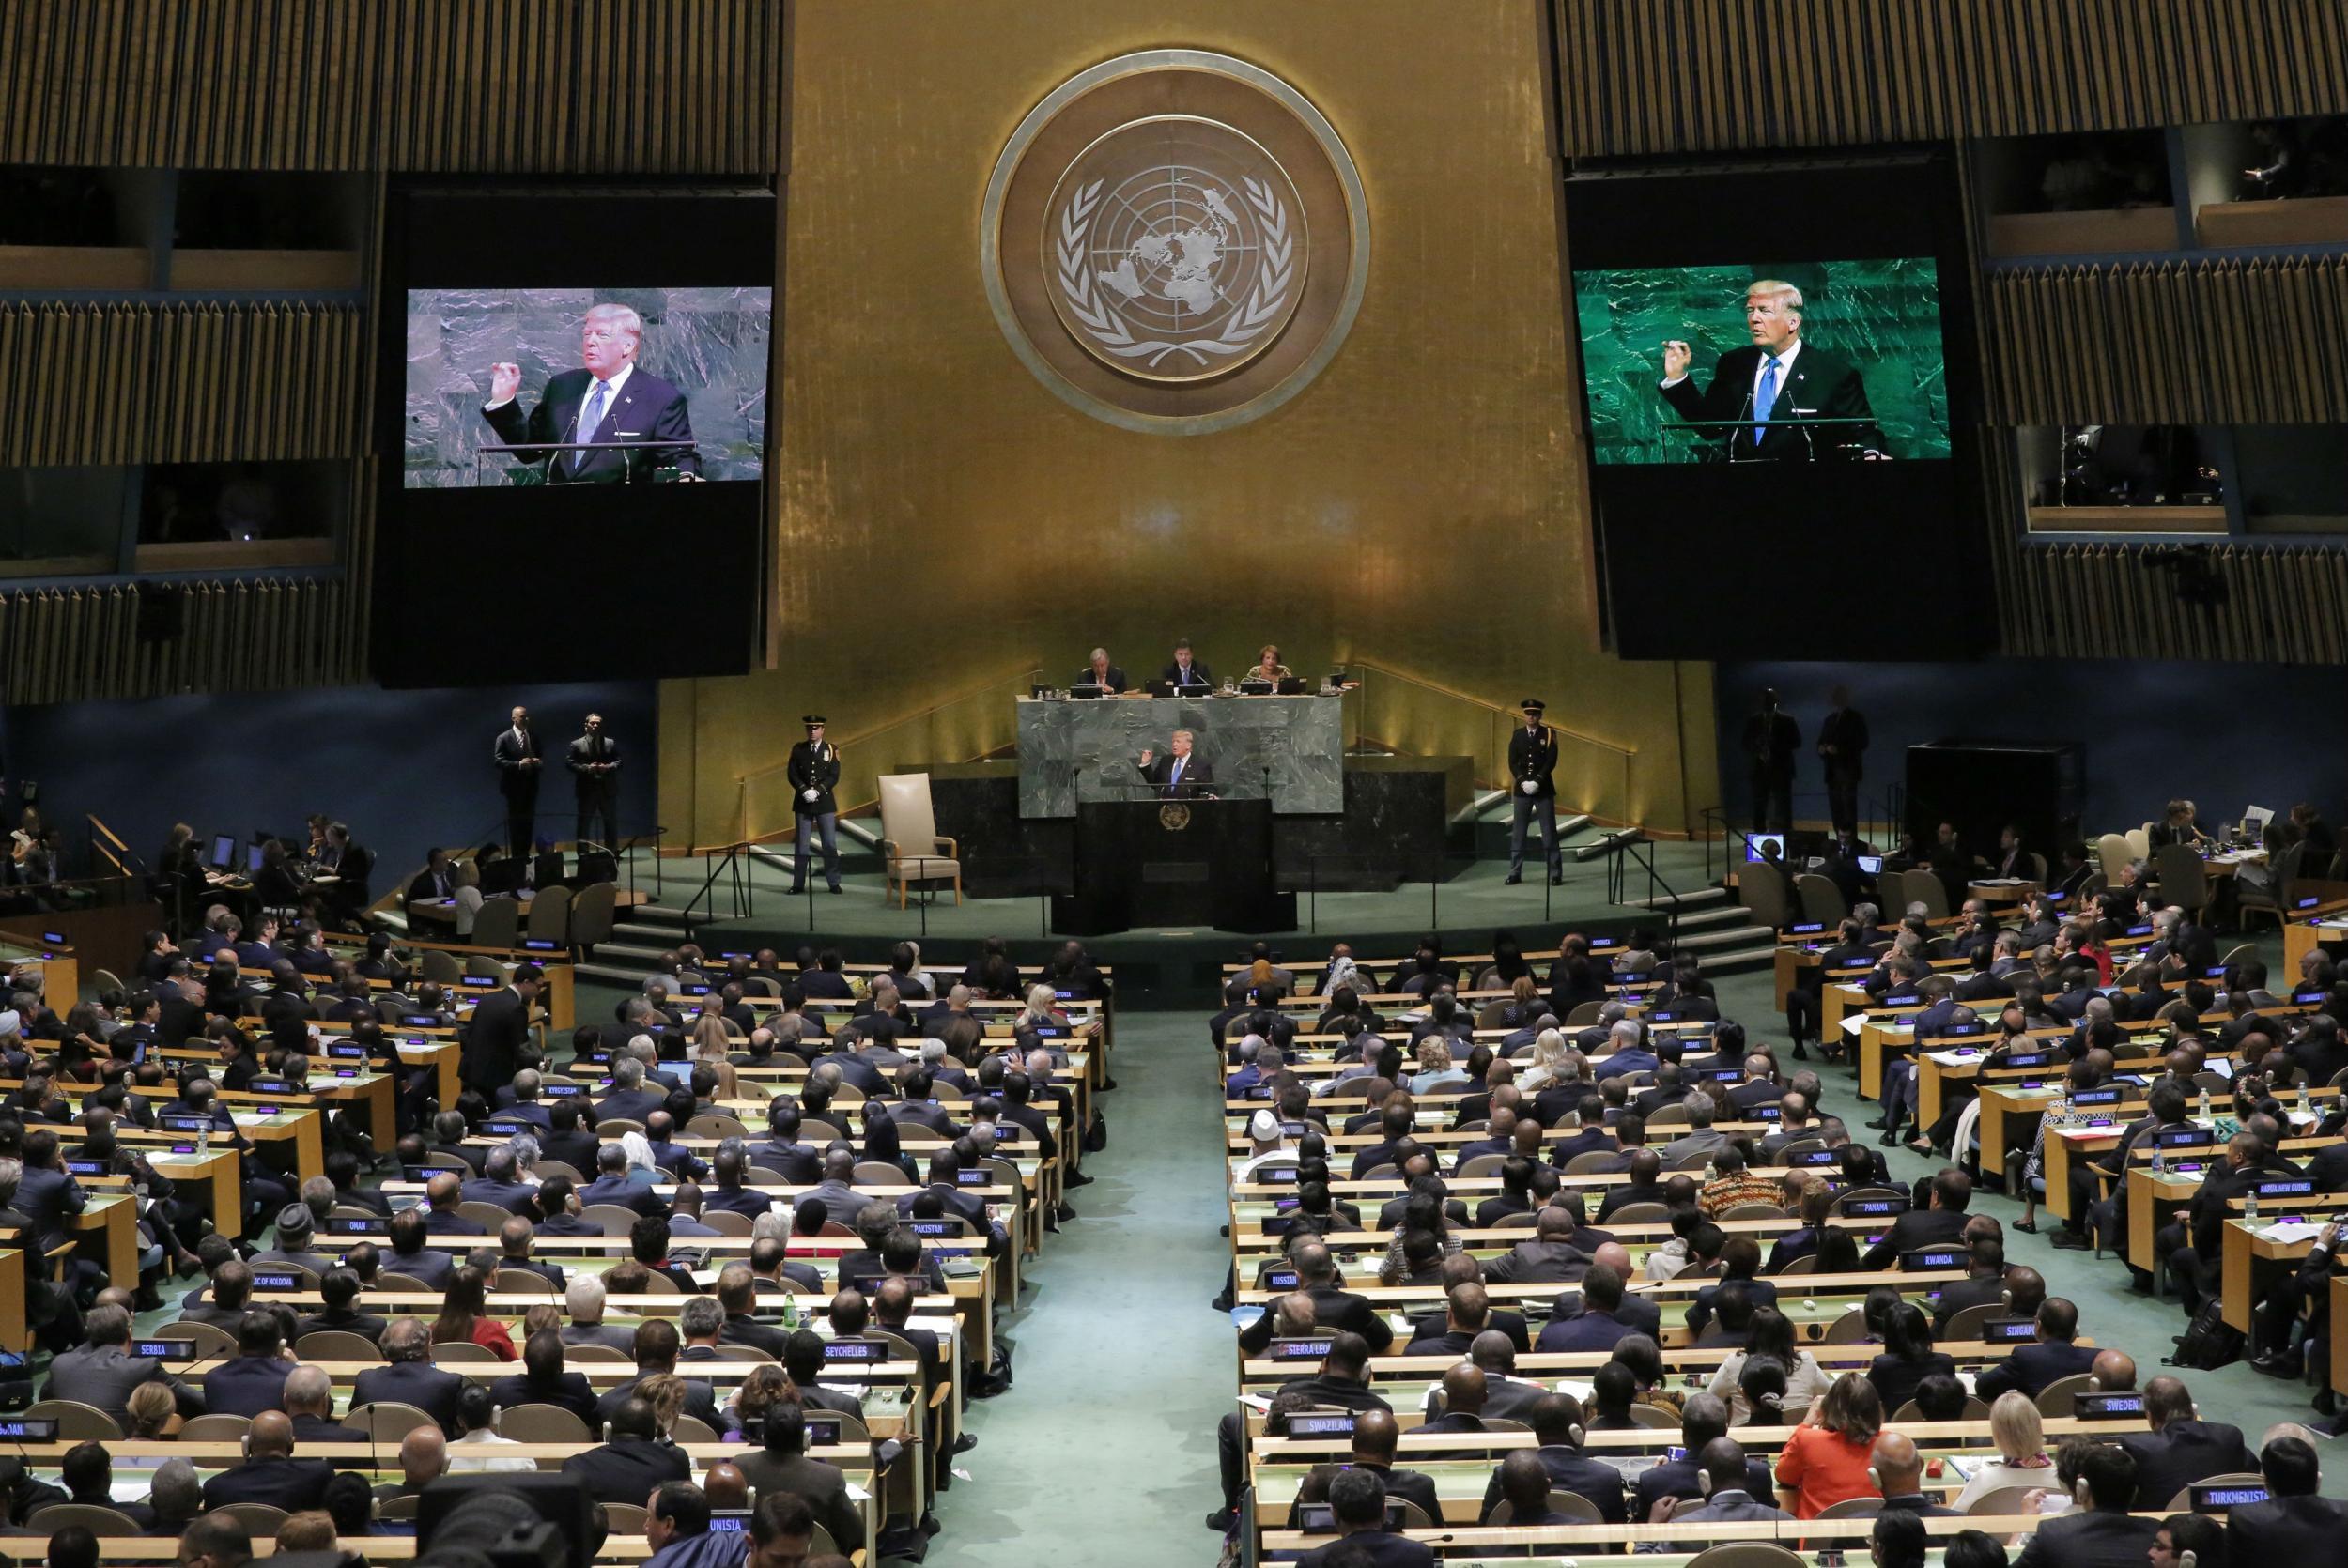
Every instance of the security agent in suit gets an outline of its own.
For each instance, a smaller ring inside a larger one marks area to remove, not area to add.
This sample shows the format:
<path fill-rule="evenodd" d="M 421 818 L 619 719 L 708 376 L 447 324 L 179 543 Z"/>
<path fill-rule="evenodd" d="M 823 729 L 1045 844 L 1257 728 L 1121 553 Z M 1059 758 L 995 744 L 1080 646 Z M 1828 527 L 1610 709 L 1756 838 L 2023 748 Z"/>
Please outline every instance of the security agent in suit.
<path fill-rule="evenodd" d="M 202 1399 L 164 1370 L 160 1360 L 130 1354 L 133 1328 L 130 1312 L 122 1306 L 105 1305 L 93 1308 L 85 1319 L 85 1345 L 56 1356 L 50 1366 L 47 1397 L 70 1400 L 103 1410 L 128 1430 L 127 1404 L 131 1391 L 147 1381 L 161 1381 L 171 1387 L 184 1415 L 203 1413 Z"/>
<path fill-rule="evenodd" d="M 2258 1468 L 2238 1426 L 2201 1420 L 2185 1383 L 2173 1376 L 2159 1376 L 2147 1382 L 2144 1389 L 2145 1415 L 2150 1433 L 2122 1437 L 2118 1441 L 2137 1461 L 2136 1508 L 2139 1512 L 2164 1510 L 2171 1498 L 2190 1484 L 2215 1475 L 2244 1473 Z"/>
<path fill-rule="evenodd" d="M 1863 756 L 1871 741 L 1865 716 L 1852 706 L 1848 688 L 1838 684 L 1830 692 L 1831 710 L 1819 728 L 1815 749 L 1823 760 L 1831 824 L 1835 833 L 1846 839 L 1857 838 L 1859 788 L 1863 773 Z"/>
<path fill-rule="evenodd" d="M 651 1403 L 631 1392 L 612 1408 L 608 1421 L 610 1439 L 605 1445 L 571 1455 L 563 1462 L 562 1474 L 583 1483 L 590 1497 L 622 1499 L 644 1496 L 666 1482 L 690 1480 L 690 1462 L 683 1451 L 659 1439 L 657 1418 Z"/>
<path fill-rule="evenodd" d="M 828 892 L 842 893 L 836 833 L 837 807 L 834 792 L 841 776 L 840 753 L 826 741 L 825 715 L 803 715 L 807 737 L 792 748 L 785 772 L 793 793 L 795 835 L 791 893 L 799 894 L 805 887 L 811 841 L 820 834 Z"/>
<path fill-rule="evenodd" d="M 422 1410 L 440 1422 L 447 1436 L 462 1435 L 457 1403 L 467 1379 L 428 1364 L 429 1329 L 420 1318 L 405 1317 L 394 1320 L 384 1331 L 379 1345 L 388 1364 L 361 1373 L 354 1382 L 351 1402 L 354 1407 L 382 1401 L 404 1403 Z"/>
<path fill-rule="evenodd" d="M 1300 1568 L 1321 1568 L 1341 1546 L 1360 1556 L 1375 1568 L 1434 1568 L 1435 1559 L 1429 1547 L 1406 1536 L 1388 1531 L 1384 1527 L 1386 1489 L 1381 1478 L 1368 1468 L 1348 1468 L 1331 1479 L 1329 1499 L 1339 1542 L 1313 1549 L 1299 1559 Z"/>
<path fill-rule="evenodd" d="M 1213 678 L 1208 667 L 1193 658 L 1191 642 L 1186 637 L 1176 641 L 1173 659 L 1162 669 L 1160 680 L 1172 686 L 1179 692 L 1187 689 L 1212 689 Z"/>
<path fill-rule="evenodd" d="M 1710 385 L 1699 392 L 1690 377 L 1692 350 L 1684 340 L 1663 343 L 1661 395 L 1681 420 L 1722 426 L 1696 432 L 1713 460 L 1808 462 L 1880 457 L 1882 438 L 1873 423 L 1864 382 L 1857 367 L 1806 345 L 1801 336 L 1803 307 L 1801 292 L 1789 283 L 1768 278 L 1749 284 L 1743 306 L 1749 343 L 1719 356 Z M 1871 423 L 1813 426 L 1808 421 L 1855 419 Z"/>
<path fill-rule="evenodd" d="M 1124 670 L 1111 663 L 1104 648 L 1096 647 L 1091 653 L 1088 666 L 1076 673 L 1073 685 L 1098 685 L 1108 693 L 1121 694 L 1128 688 L 1128 680 Z"/>
<path fill-rule="evenodd" d="M 1740 745 L 1748 759 L 1754 833 L 1785 832 L 1790 827 L 1792 785 L 1800 736 L 1799 724 L 1780 708 L 1775 689 L 1765 689 L 1759 709 L 1745 717 Z"/>
<path fill-rule="evenodd" d="M 582 847 L 591 840 L 610 849 L 619 842 L 616 824 L 617 774 L 623 762 L 618 746 L 604 731 L 600 714 L 590 712 L 584 719 L 584 732 L 568 746 L 565 761 L 574 777 L 577 818 L 576 838 Z"/>
<path fill-rule="evenodd" d="M 1555 731 L 1541 722 L 1546 706 L 1538 699 L 1527 699 L 1520 705 L 1526 722 L 1510 736 L 1508 758 L 1513 785 L 1509 869 L 1506 880 L 1510 885 L 1521 882 L 1528 822 L 1537 814 L 1540 820 L 1552 886 L 1563 884 L 1563 856 L 1556 823 L 1554 771 L 1558 761 L 1559 744 Z"/>
<path fill-rule="evenodd" d="M 501 792 L 505 803 L 508 853 L 517 858 L 528 855 L 534 842 L 534 815 L 544 761 L 526 707 L 517 705 L 511 710 L 509 727 L 498 734 L 493 746 L 493 759 L 499 772 Z"/>
<path fill-rule="evenodd" d="M 2147 1549 L 2160 1527 L 2156 1520 L 2131 1516 L 2128 1512 L 2137 1490 L 2137 1466 L 2133 1455 L 2121 1447 L 2095 1443 L 2078 1456 L 2079 1480 L 2073 1493 L 2078 1511 L 2044 1521 L 2028 1538 L 2016 1568 L 2136 1568 L 2148 1560 Z"/>
<path fill-rule="evenodd" d="M 2315 1449 L 2302 1438 L 2284 1436 L 2265 1444 L 2259 1466 L 2270 1494 L 2268 1501 L 2233 1508 L 2227 1515 L 2225 1528 L 2232 1560 L 2244 1565 L 2321 1561 L 2338 1555 L 2343 1531 L 2348 1531 L 2348 1502 L 2318 1497 L 2319 1461 Z"/>
<path fill-rule="evenodd" d="M 1213 780 L 1212 765 L 1193 755 L 1194 733 L 1187 730 L 1176 730 L 1169 740 L 1169 754 L 1160 759 L 1151 747 L 1143 749 L 1135 765 L 1140 775 L 1165 799 L 1188 799 L 1208 795 Z"/>
<path fill-rule="evenodd" d="M 761 1450 L 740 1452 L 734 1460 L 758 1496 L 787 1493 L 803 1499 L 843 1553 L 859 1551 L 864 1544 L 863 1512 L 850 1497 L 844 1473 L 833 1465 L 805 1456 L 805 1409 L 796 1401 L 780 1400 L 770 1405 L 758 1435 L 764 1441 Z"/>
<path fill-rule="evenodd" d="M 293 1457 L 295 1440 L 291 1418 L 280 1410 L 270 1409 L 255 1414 L 243 1440 L 243 1463 L 212 1477 L 203 1484 L 202 1499 L 207 1512 L 243 1502 L 260 1502 L 296 1513 L 319 1507 L 334 1469 L 325 1462 Z"/>
<path fill-rule="evenodd" d="M 626 305 L 607 302 L 591 307 L 581 322 L 582 368 L 559 372 L 548 380 L 534 409 L 525 419 L 516 402 L 522 383 L 519 364 L 505 362 L 490 366 L 490 398 L 481 410 L 502 442 L 510 445 L 661 442 L 610 452 L 583 451 L 515 454 L 520 461 L 545 460 L 548 484 L 646 483 L 657 467 L 673 466 L 683 480 L 703 478 L 684 392 L 637 365 L 643 324 L 636 312 Z"/>

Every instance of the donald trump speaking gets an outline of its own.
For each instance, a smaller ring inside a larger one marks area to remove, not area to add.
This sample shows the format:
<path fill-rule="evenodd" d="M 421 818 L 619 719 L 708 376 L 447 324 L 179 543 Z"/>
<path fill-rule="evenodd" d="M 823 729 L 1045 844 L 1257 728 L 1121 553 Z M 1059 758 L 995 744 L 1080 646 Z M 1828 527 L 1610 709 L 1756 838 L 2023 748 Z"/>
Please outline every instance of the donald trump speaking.
<path fill-rule="evenodd" d="M 1708 388 L 1700 392 L 1690 376 L 1691 346 L 1679 339 L 1664 342 L 1661 395 L 1681 419 L 1692 423 L 1734 422 L 1698 432 L 1714 455 L 1731 461 L 1815 461 L 1843 457 L 1883 457 L 1861 376 L 1854 366 L 1805 343 L 1801 335 L 1803 301 L 1800 288 L 1777 279 L 1753 281 L 1745 293 L 1744 315 L 1750 344 L 1719 356 Z M 1854 419 L 1870 423 L 1817 425 L 1812 421 Z"/>
<path fill-rule="evenodd" d="M 680 389 L 637 365 L 643 326 L 637 312 L 624 304 L 605 303 L 591 307 L 581 322 L 581 367 L 551 377 L 535 407 L 525 419 L 517 404 L 522 374 L 518 364 L 500 363 L 490 366 L 490 397 L 481 411 L 502 440 L 516 447 L 538 443 L 590 443 L 611 449 L 516 453 L 520 460 L 546 459 L 548 484 L 645 483 L 657 467 L 674 466 L 681 480 L 702 479 L 686 398 Z"/>

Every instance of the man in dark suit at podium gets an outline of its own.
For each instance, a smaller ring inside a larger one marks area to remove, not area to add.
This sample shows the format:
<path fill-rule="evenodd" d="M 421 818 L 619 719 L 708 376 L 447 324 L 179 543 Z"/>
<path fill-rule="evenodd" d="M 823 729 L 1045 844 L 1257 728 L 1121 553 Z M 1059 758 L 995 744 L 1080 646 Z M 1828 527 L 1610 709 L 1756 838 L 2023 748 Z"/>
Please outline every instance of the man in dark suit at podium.
<path fill-rule="evenodd" d="M 679 388 L 637 367 L 642 327 L 640 315 L 627 306 L 605 302 L 590 308 L 581 324 L 582 369 L 560 372 L 549 379 L 535 408 L 525 419 L 517 403 L 522 374 L 517 363 L 492 365 L 490 398 L 481 410 L 502 442 L 513 445 L 534 443 L 631 443 L 618 451 L 565 450 L 543 454 L 547 484 L 645 483 L 656 467 L 674 466 L 683 481 L 702 479 L 686 397 Z"/>
<path fill-rule="evenodd" d="M 1186 730 L 1176 730 L 1170 739 L 1170 754 L 1160 759 L 1151 748 L 1144 748 L 1136 764 L 1143 778 L 1156 789 L 1164 799 L 1191 799 L 1206 795 L 1213 781 L 1212 766 L 1192 754 L 1193 733 Z"/>
<path fill-rule="evenodd" d="M 1184 637 L 1175 643 L 1174 657 L 1162 670 L 1160 680 L 1179 690 L 1184 688 L 1213 688 L 1212 675 L 1207 667 L 1194 659 L 1191 641 Z"/>
<path fill-rule="evenodd" d="M 1691 346 L 1676 339 L 1664 343 L 1661 395 L 1681 419 L 1691 422 L 1751 422 L 1738 426 L 1696 432 L 1710 453 L 1730 461 L 1811 461 L 1852 457 L 1880 458 L 1881 436 L 1873 423 L 1814 426 L 1811 420 L 1872 419 L 1863 380 L 1856 367 L 1805 344 L 1801 338 L 1802 295 L 1793 284 L 1778 280 L 1759 280 L 1748 286 L 1743 306 L 1751 344 L 1720 356 L 1709 387 L 1700 392 L 1690 377 Z"/>

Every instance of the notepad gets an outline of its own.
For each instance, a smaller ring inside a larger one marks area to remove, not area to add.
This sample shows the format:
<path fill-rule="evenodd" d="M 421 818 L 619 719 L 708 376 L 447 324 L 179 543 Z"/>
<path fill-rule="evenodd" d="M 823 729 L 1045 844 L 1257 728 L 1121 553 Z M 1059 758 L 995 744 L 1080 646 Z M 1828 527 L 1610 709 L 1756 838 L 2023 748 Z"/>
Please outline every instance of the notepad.
<path fill-rule="evenodd" d="M 2325 1226 L 2320 1223 L 2306 1222 L 2282 1222 L 2262 1228 L 2258 1234 L 2264 1239 L 2286 1245 L 2310 1240 L 2322 1233 Z"/>

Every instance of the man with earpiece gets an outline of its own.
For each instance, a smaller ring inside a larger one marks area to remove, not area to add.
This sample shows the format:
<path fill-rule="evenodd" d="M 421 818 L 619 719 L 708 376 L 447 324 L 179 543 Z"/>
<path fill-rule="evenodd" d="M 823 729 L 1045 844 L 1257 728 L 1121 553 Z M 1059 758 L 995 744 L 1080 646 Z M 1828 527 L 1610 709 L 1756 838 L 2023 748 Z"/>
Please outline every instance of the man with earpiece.
<path fill-rule="evenodd" d="M 2227 1568 L 2229 1560 L 2248 1564 L 2255 1560 L 2234 1540 L 2231 1515 L 2224 1524 L 2208 1515 L 2180 1512 L 2161 1521 L 2148 1555 L 2151 1568 Z M 2328 1557 L 2334 1554 L 2325 1549 L 2318 1555 Z"/>
<path fill-rule="evenodd" d="M 1715 1439 L 1724 1437 L 1729 1430 L 1730 1409 L 1724 1401 L 1706 1391 L 1689 1395 L 1682 1413 L 1681 1440 L 1688 1457 L 1664 1460 L 1638 1473 L 1632 1483 L 1631 1511 L 1633 1523 L 1654 1522 L 1669 1515 L 1658 1513 L 1668 1499 L 1692 1502 L 1705 1497 L 1701 1459 Z M 1747 1458 L 1741 1487 L 1753 1499 L 1774 1497 L 1773 1479 L 1769 1466 L 1763 1460 Z"/>
<path fill-rule="evenodd" d="M 2313 1446 L 2299 1437 L 2280 1437 L 2268 1441 L 2263 1449 L 2260 1468 L 2270 1496 L 2266 1501 L 2235 1508 L 2227 1515 L 2226 1530 L 2234 1560 L 2244 1564 L 2313 1562 L 2338 1557 L 2339 1543 L 2348 1531 L 2348 1502 L 2319 1497 L 2319 1458 Z"/>
<path fill-rule="evenodd" d="M 1586 1435 L 1580 1402 L 1569 1394 L 1548 1393 L 1532 1403 L 1527 1415 L 1540 1446 L 1529 1452 L 1546 1472 L 1552 1490 L 1570 1493 L 1591 1501 L 1608 1525 L 1628 1522 L 1628 1505 L 1623 1477 L 1614 1466 L 1587 1456 L 1583 1448 Z M 1504 1494 L 1501 1472 L 1496 1468 L 1488 1485 L 1478 1515 L 1479 1522 L 1487 1521 Z"/>
<path fill-rule="evenodd" d="M 2144 1408 L 2150 1433 L 2123 1437 L 2119 1442 L 2137 1461 L 2138 1480 L 2135 1506 L 2139 1511 L 2160 1510 L 2185 1487 L 2212 1476 L 2250 1472 L 2258 1468 L 2238 1426 L 2202 1420 L 2184 1382 L 2173 1376 L 2150 1378 L 2144 1389 Z"/>
<path fill-rule="evenodd" d="M 1742 1446 L 1723 1436 L 1707 1442 L 1696 1456 L 1699 1505 L 1687 1508 L 1680 1498 L 1665 1497 L 1655 1502 L 1649 1522 L 1660 1524 L 1676 1522 L 1689 1524 L 1731 1521 L 1792 1521 L 1793 1515 L 1759 1500 L 1750 1492 L 1747 1458 Z M 1640 1552 L 1701 1552 L 1711 1543 L 1701 1540 L 1679 1543 L 1640 1542 Z"/>
<path fill-rule="evenodd" d="M 2129 1511 L 2137 1491 L 2137 1467 L 2133 1456 L 2124 1449 L 2102 1443 L 2083 1443 L 2076 1462 L 2079 1478 L 2073 1490 L 2078 1511 L 2044 1521 L 2030 1536 L 2015 1568 L 2141 1568 L 2160 1526 L 2156 1520 L 2133 1516 Z"/>
<path fill-rule="evenodd" d="M 1958 1511 L 1942 1505 L 1923 1492 L 1922 1485 L 1924 1462 L 1914 1442 L 1904 1434 L 1888 1430 L 1879 1433 L 1871 1452 L 1868 1478 L 1881 1495 L 1884 1511 L 1904 1510 L 1923 1517 L 1955 1516 Z"/>

